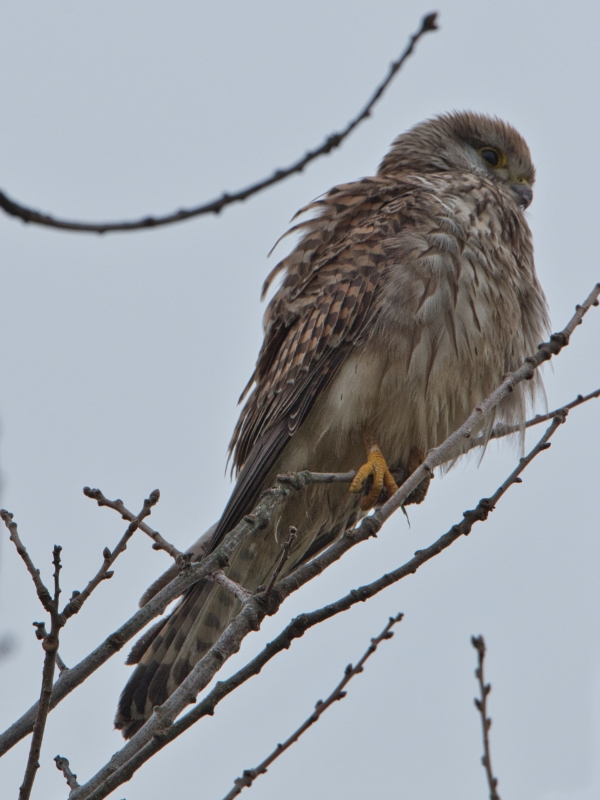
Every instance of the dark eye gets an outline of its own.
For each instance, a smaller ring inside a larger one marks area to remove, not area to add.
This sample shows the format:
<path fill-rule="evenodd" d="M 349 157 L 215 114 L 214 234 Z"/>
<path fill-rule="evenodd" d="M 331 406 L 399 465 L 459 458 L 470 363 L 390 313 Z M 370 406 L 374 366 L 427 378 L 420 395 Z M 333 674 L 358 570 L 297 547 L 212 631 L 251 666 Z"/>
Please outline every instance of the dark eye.
<path fill-rule="evenodd" d="M 501 158 L 499 153 L 495 149 L 486 147 L 479 150 L 481 157 L 492 167 L 496 167 L 500 164 Z"/>

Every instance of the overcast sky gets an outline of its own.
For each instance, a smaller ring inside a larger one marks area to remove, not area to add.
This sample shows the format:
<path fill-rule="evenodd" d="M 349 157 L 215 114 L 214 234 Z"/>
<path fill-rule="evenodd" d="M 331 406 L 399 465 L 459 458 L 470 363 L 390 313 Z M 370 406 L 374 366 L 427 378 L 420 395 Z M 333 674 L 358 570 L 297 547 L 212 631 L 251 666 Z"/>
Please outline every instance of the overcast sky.
<path fill-rule="evenodd" d="M 458 108 L 493 113 L 513 123 L 528 140 L 539 173 L 529 217 L 535 240 L 538 273 L 548 296 L 554 330 L 562 327 L 599 278 L 600 168 L 600 6 L 592 2 L 458 0 L 439 4 L 441 30 L 425 38 L 372 117 L 338 151 L 286 182 L 224 213 L 152 231 L 96 237 L 27 226 L 0 213 L 0 425 L 1 505 L 14 513 L 24 542 L 49 581 L 52 545 L 62 544 L 64 597 L 85 585 L 125 528 L 118 516 L 83 497 L 83 485 L 97 486 L 136 511 L 152 488 L 162 492 L 150 523 L 182 549 L 218 518 L 231 488 L 224 473 L 227 444 L 238 414 L 236 401 L 253 368 L 261 337 L 260 285 L 274 262 L 265 256 L 299 207 L 337 183 L 371 175 L 395 135 L 430 115 Z M 113 796 L 130 800 L 221 798 L 244 769 L 255 765 L 309 715 L 394 612 L 406 617 L 337 704 L 249 790 L 255 800 L 386 797 L 456 800 L 485 799 L 471 634 L 486 635 L 494 763 L 502 799 L 591 800 L 600 796 L 600 546 L 598 526 L 599 400 L 571 412 L 568 423 L 487 521 L 412 577 L 311 632 L 153 760 Z M 4 0 L 0 9 L 0 188 L 26 205 L 69 218 L 106 220 L 172 211 L 241 187 L 292 161 L 355 115 L 430 7 L 414 2 L 334 0 L 201 2 Z M 398 565 L 439 536 L 505 478 L 519 454 L 515 449 L 491 446 L 480 467 L 474 458 L 433 483 L 425 505 L 410 510 L 411 529 L 401 515 L 289 601 L 245 645 L 221 675 L 240 667 L 298 612 L 315 608 Z M 122 745 L 111 725 L 119 692 L 130 674 L 122 651 L 50 714 L 33 798 L 66 798 L 68 790 L 52 759 L 60 752 L 83 782 Z M 0 714 L 2 730 L 37 699 L 43 655 L 30 623 L 44 617 L 29 578 L 5 532 L 0 537 L 0 636 L 13 638 L 14 651 L 0 662 Z M 100 587 L 61 636 L 61 655 L 72 666 L 135 611 L 142 590 L 170 563 L 140 532 L 117 564 L 114 578 Z M 594 309 L 545 377 L 550 408 L 600 386 L 600 313 Z M 0 761 L 1 796 L 16 797 L 29 746 L 27 739 Z"/>

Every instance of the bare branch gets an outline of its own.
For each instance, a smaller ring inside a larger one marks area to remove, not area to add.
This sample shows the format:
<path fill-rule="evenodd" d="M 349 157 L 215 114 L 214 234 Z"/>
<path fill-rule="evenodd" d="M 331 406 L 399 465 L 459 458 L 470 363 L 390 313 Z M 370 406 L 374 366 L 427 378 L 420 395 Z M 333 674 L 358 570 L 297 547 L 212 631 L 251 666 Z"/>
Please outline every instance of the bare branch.
<path fill-rule="evenodd" d="M 55 545 L 53 549 L 53 563 L 55 570 L 53 575 L 54 583 L 54 589 L 53 608 L 55 611 L 58 607 L 60 592 L 61 594 L 59 578 L 62 566 L 60 556 L 62 549 L 60 545 Z"/>
<path fill-rule="evenodd" d="M 562 411 L 557 413 L 551 424 L 535 446 L 526 456 L 520 459 L 517 466 L 491 497 L 481 499 L 475 509 L 464 512 L 462 521 L 454 526 L 428 548 L 416 551 L 413 558 L 397 569 L 383 576 L 367 586 L 361 587 L 335 603 L 331 604 L 320 611 L 325 613 L 321 621 L 348 608 L 356 602 L 368 599 L 390 585 L 416 572 L 418 568 L 447 548 L 463 535 L 469 535 L 474 524 L 479 521 L 485 521 L 500 499 L 513 484 L 521 483 L 520 475 L 539 453 L 549 448 L 549 441 L 559 426 L 566 420 L 567 411 Z M 277 584 L 276 589 L 282 596 L 287 596 L 340 558 L 350 548 L 374 535 L 370 523 L 373 517 L 366 517 L 360 527 L 346 531 L 342 537 L 325 551 L 310 562 L 300 567 Z"/>
<path fill-rule="evenodd" d="M 245 516 L 239 524 L 225 536 L 218 548 L 200 562 L 193 563 L 146 603 L 143 607 L 78 664 L 61 674 L 53 689 L 51 709 L 57 705 L 136 635 L 153 619 L 163 613 L 167 606 L 195 582 L 226 566 L 231 555 L 244 540 L 257 530 L 262 530 L 268 525 L 274 510 L 290 496 L 310 483 L 308 473 L 301 473 L 295 476 L 287 476 L 279 480 L 275 488 L 265 491 L 253 512 Z M 0 757 L 32 731 L 38 708 L 37 702 L 0 736 Z"/>
<path fill-rule="evenodd" d="M 351 471 L 344 473 L 330 473 L 308 472 L 311 482 L 316 483 L 324 483 L 351 482 L 354 478 L 356 474 L 356 471 Z"/>
<path fill-rule="evenodd" d="M 28 553 L 19 536 L 17 524 L 13 520 L 13 514 L 4 509 L 0 509 L 0 516 L 9 531 L 11 541 L 14 543 L 18 553 L 24 562 L 34 582 L 38 596 L 45 610 L 51 613 L 52 609 L 52 598 L 49 591 L 41 580 L 40 572 L 34 565 Z"/>
<path fill-rule="evenodd" d="M 104 560 L 101 567 L 82 592 L 74 592 L 69 602 L 63 610 L 61 615 L 65 622 L 70 617 L 79 612 L 84 603 L 99 584 L 104 580 L 110 579 L 114 573 L 109 569 L 122 552 L 126 549 L 128 541 L 140 525 L 143 519 L 151 514 L 151 509 L 158 501 L 160 497 L 159 489 L 155 489 L 144 502 L 143 508 L 137 516 L 132 519 L 127 529 L 112 552 L 106 547 L 103 552 Z"/>
<path fill-rule="evenodd" d="M 371 640 L 371 645 L 354 667 L 350 664 L 346 668 L 343 678 L 326 700 L 317 702 L 313 713 L 283 744 L 278 744 L 275 750 L 254 769 L 245 770 L 242 777 L 234 781 L 234 788 L 225 796 L 224 800 L 231 800 L 242 792 L 243 788 L 250 787 L 255 779 L 260 775 L 266 773 L 269 766 L 286 750 L 299 739 L 302 734 L 317 721 L 324 712 L 335 702 L 344 698 L 346 694 L 345 687 L 353 677 L 363 671 L 364 664 L 376 650 L 380 642 L 393 637 L 392 627 L 402 620 L 404 614 L 400 613 L 394 617 L 390 617 L 388 623 L 380 635 Z"/>
<path fill-rule="evenodd" d="M 58 770 L 62 772 L 70 789 L 73 790 L 79 787 L 77 780 L 77 775 L 72 772 L 70 768 L 68 759 L 59 755 L 54 758 Z"/>
<path fill-rule="evenodd" d="M 91 499 L 95 499 L 99 506 L 105 506 L 116 510 L 125 521 L 132 521 L 136 518 L 134 514 L 125 507 L 122 500 L 118 499 L 113 501 L 107 499 L 99 489 L 92 489 L 86 486 L 83 490 L 84 494 Z M 151 528 L 144 522 L 140 521 L 138 528 L 154 540 L 153 549 L 166 551 L 175 561 L 182 553 L 178 549 L 164 539 L 161 534 Z"/>
<path fill-rule="evenodd" d="M 484 447 L 490 440 L 503 438 L 522 431 L 521 426 L 517 425 L 497 424 L 492 430 L 488 436 L 482 436 L 471 438 L 462 446 L 461 454 L 465 454 L 478 447 Z M 538 414 L 525 422 L 524 427 L 527 429 L 552 419 L 558 413 L 564 409 L 571 410 L 593 399 L 600 398 L 600 388 L 586 395 L 579 394 L 574 400 L 558 408 L 544 414 Z M 356 474 L 355 470 L 344 473 L 322 473 L 310 472 L 311 480 L 315 483 L 351 482 Z"/>
<path fill-rule="evenodd" d="M 265 592 L 267 600 L 270 596 L 274 585 L 281 572 L 282 569 L 289 556 L 290 550 L 297 535 L 297 528 L 293 526 L 290 526 L 288 539 L 284 544 L 282 548 L 282 552 L 279 560 L 268 583 Z"/>
<path fill-rule="evenodd" d="M 252 597 L 252 593 L 234 581 L 227 577 L 222 570 L 217 570 L 209 576 L 214 582 L 219 584 L 236 597 L 240 602 L 244 603 Z"/>
<path fill-rule="evenodd" d="M 478 651 L 478 666 L 475 672 L 480 687 L 481 697 L 474 699 L 474 703 L 480 714 L 482 723 L 482 727 L 484 751 L 482 758 L 482 763 L 485 769 L 490 792 L 489 796 L 490 800 L 501 800 L 497 791 L 498 779 L 494 777 L 491 764 L 491 755 L 489 741 L 489 732 L 492 722 L 491 718 L 487 718 L 487 698 L 491 690 L 491 684 L 485 684 L 484 677 L 484 661 L 486 648 L 483 636 L 471 637 L 472 646 Z"/>
<path fill-rule="evenodd" d="M 566 417 L 565 411 L 557 415 L 538 443 L 518 465 L 491 497 L 480 500 L 475 509 L 465 512 L 462 520 L 430 546 L 416 552 L 413 558 L 400 567 L 371 583 L 354 590 L 339 600 L 309 614 L 302 614 L 293 620 L 275 640 L 247 665 L 225 681 L 220 681 L 206 697 L 176 723 L 172 721 L 210 680 L 230 655 L 237 651 L 244 637 L 268 612 L 260 606 L 260 597 L 253 596 L 211 649 L 200 661 L 181 685 L 130 740 L 97 774 L 74 794 L 72 800 L 101 800 L 126 781 L 154 754 L 204 716 L 213 714 L 216 706 L 222 699 L 255 674 L 279 652 L 289 647 L 293 639 L 300 637 L 310 628 L 372 597 L 394 583 L 416 572 L 422 565 L 436 556 L 464 535 L 468 535 L 476 522 L 485 520 L 511 485 L 521 482 L 520 475 L 536 456 L 549 447 L 549 440 Z M 312 561 L 300 567 L 273 588 L 279 602 L 340 558 L 350 548 L 373 535 L 364 522 L 360 528 L 346 532 L 341 539 Z M 275 613 L 272 606 L 268 613 Z"/>
<path fill-rule="evenodd" d="M 46 639 L 49 634 L 47 633 L 44 622 L 32 622 L 33 626 L 36 627 L 35 635 L 38 640 L 43 641 Z M 56 665 L 61 672 L 68 669 L 57 650 L 56 657 Z"/>
<path fill-rule="evenodd" d="M 24 779 L 19 791 L 19 800 L 29 800 L 36 773 L 40 766 L 39 761 L 47 717 L 49 713 L 58 644 L 58 627 L 56 631 L 46 636 L 42 643 L 45 652 L 40 699 L 33 729 L 33 733 Z M 53 630 L 55 625 L 53 620 Z"/>
<path fill-rule="evenodd" d="M 572 401 L 561 407 L 545 414 L 539 414 L 529 420 L 525 424 L 525 428 L 529 428 L 547 421 L 553 418 L 557 413 L 563 409 L 570 410 L 592 399 L 600 398 L 600 387 L 594 391 L 584 396 L 580 394 Z M 462 453 L 464 454 L 477 447 L 485 446 L 489 440 L 502 438 L 521 431 L 520 426 L 500 424 L 494 427 L 491 432 L 489 437 L 482 436 L 469 440 L 467 447 L 463 446 Z"/>
<path fill-rule="evenodd" d="M 9 531 L 10 537 L 33 579 L 42 606 L 50 613 L 52 623 L 50 635 L 46 633 L 44 625 L 44 635 L 40 637 L 45 654 L 42 675 L 41 691 L 32 728 L 33 734 L 23 781 L 19 791 L 19 800 L 29 800 L 39 765 L 39 760 L 52 691 L 54 674 L 59 642 L 58 634 L 62 625 L 58 613 L 58 601 L 60 594 L 59 578 L 61 566 L 60 558 L 61 546 L 55 545 L 53 550 L 54 578 L 54 600 L 41 579 L 39 570 L 35 567 L 19 536 L 17 524 L 13 520 L 13 514 L 5 510 L 0 510 L 0 516 Z M 40 633 L 39 623 L 36 627 Z"/>
<path fill-rule="evenodd" d="M 21 556 L 34 580 L 41 601 L 51 617 L 51 630 L 48 634 L 43 623 L 36 623 L 37 635 L 41 640 L 45 654 L 40 699 L 37 705 L 30 749 L 24 779 L 19 792 L 19 800 L 29 800 L 36 774 L 39 767 L 39 760 L 46 722 L 50 707 L 59 642 L 59 631 L 69 617 L 78 612 L 85 601 L 100 582 L 112 576 L 109 568 L 121 552 L 126 549 L 127 543 L 143 519 L 151 513 L 151 509 L 158 501 L 160 493 L 156 490 L 144 501 L 143 510 L 132 521 L 112 554 L 106 547 L 104 551 L 104 562 L 98 573 L 88 584 L 85 590 L 79 594 L 75 592 L 61 614 L 58 605 L 61 592 L 59 579 L 61 567 L 60 555 L 62 548 L 56 544 L 53 549 L 54 581 L 54 597 L 51 598 L 19 537 L 17 526 L 9 512 L 1 511 L 0 513 Z"/>
<path fill-rule="evenodd" d="M 436 13 L 431 13 L 424 17 L 419 30 L 409 38 L 409 42 L 401 56 L 390 65 L 388 75 L 376 89 L 363 109 L 342 130 L 327 137 L 321 145 L 309 151 L 287 168 L 277 170 L 270 176 L 232 194 L 224 193 L 217 199 L 189 209 L 184 209 L 159 217 L 148 216 L 134 221 L 95 223 L 89 223 L 65 220 L 41 213 L 12 200 L 4 193 L 0 191 L 0 207 L 9 215 L 20 218 L 25 222 L 66 230 L 81 232 L 101 233 L 146 229 L 183 221 L 190 218 L 211 213 L 218 213 L 226 206 L 233 203 L 240 202 L 296 173 L 300 173 L 311 162 L 321 156 L 328 154 L 340 146 L 356 127 L 370 116 L 374 107 L 406 60 L 412 53 L 419 39 L 430 31 L 437 30 Z"/>
<path fill-rule="evenodd" d="M 62 548 L 56 544 L 53 549 L 54 579 L 54 598 L 46 602 L 40 595 L 40 600 L 51 617 L 51 630 L 48 635 L 45 630 L 42 636 L 42 644 L 45 654 L 42 675 L 42 683 L 37 712 L 33 728 L 33 734 L 23 781 L 19 791 L 19 800 L 29 800 L 39 765 L 39 761 L 52 692 L 54 675 L 59 643 L 59 630 L 65 624 L 58 612 L 58 604 L 61 591 L 59 578 L 61 566 L 60 555 Z M 11 519 L 9 530 L 14 526 L 14 535 L 18 538 L 16 524 L 12 522 L 12 515 L 8 515 Z M 41 634 L 41 626 L 37 624 L 37 634 Z"/>

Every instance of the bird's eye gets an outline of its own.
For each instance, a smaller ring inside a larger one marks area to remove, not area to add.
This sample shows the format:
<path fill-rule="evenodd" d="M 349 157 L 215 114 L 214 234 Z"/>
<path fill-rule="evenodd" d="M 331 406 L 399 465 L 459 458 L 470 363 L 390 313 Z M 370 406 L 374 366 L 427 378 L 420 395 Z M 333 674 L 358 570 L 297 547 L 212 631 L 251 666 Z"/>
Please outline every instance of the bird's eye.
<path fill-rule="evenodd" d="M 485 160 L 487 164 L 494 168 L 499 166 L 501 162 L 501 156 L 498 151 L 493 148 L 487 147 L 479 149 L 479 153 L 484 160 Z"/>

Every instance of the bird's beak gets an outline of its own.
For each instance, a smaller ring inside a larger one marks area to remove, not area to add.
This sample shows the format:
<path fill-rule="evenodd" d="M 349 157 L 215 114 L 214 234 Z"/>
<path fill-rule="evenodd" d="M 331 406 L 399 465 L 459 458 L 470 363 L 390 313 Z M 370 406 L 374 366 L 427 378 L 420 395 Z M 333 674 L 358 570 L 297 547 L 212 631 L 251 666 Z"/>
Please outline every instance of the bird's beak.
<path fill-rule="evenodd" d="M 516 197 L 517 202 L 522 209 L 526 209 L 531 203 L 533 199 L 533 189 L 527 184 L 514 183 L 510 184 L 510 188 Z"/>

